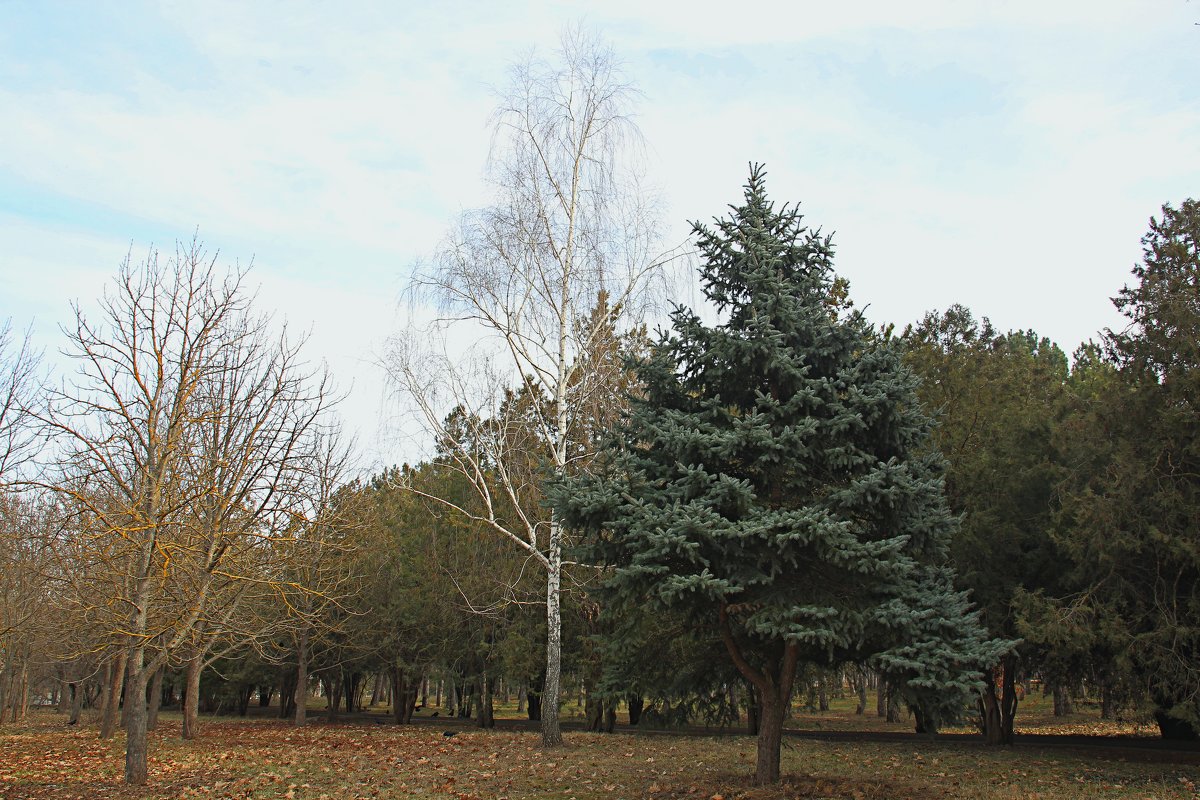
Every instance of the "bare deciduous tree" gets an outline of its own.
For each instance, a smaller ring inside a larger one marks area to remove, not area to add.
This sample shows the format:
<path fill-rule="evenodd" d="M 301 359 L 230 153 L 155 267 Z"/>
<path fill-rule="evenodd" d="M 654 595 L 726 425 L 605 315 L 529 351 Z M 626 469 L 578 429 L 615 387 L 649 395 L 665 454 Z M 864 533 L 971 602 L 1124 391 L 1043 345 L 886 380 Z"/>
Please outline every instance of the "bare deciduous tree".
<path fill-rule="evenodd" d="M 10 321 L 5 321 L 0 327 L 0 486 L 5 486 L 13 480 L 15 471 L 32 453 L 34 444 L 30 423 L 31 407 L 40 388 L 38 373 L 40 358 L 33 350 L 27 333 L 18 344 L 14 340 Z"/>
<path fill-rule="evenodd" d="M 636 93 L 624 80 L 610 49 L 578 29 L 565 33 L 556 63 L 531 59 L 513 68 L 509 87 L 493 119 L 494 142 L 487 174 L 496 193 L 493 205 L 464 214 L 426 271 L 415 277 L 416 295 L 431 298 L 445 315 L 432 331 L 412 331 L 394 341 L 388 367 L 399 388 L 414 403 L 421 426 L 437 440 L 447 462 L 470 482 L 478 498 L 469 506 L 446 496 L 433 498 L 488 526 L 526 552 L 546 572 L 547 646 L 542 731 L 546 745 L 561 744 L 558 716 L 561 662 L 560 594 L 562 590 L 564 530 L 545 510 L 524 466 L 541 461 L 559 475 L 585 466 L 589 454 L 572 445 L 582 423 L 576 409 L 614 400 L 606 371 L 587 369 L 588 355 L 603 347 L 613 321 L 591 311 L 605 301 L 620 325 L 640 317 L 667 260 L 654 255 L 658 234 L 640 169 L 640 135 L 630 116 Z M 481 329 L 486 337 L 470 356 L 432 353 L 428 343 Z M 482 426 L 445 425 L 446 414 L 457 407 Z M 534 402 L 507 402 L 514 385 Z M 508 435 L 517 426 L 533 427 L 533 437 Z M 511 446 L 518 439 L 524 443 L 518 453 Z"/>
<path fill-rule="evenodd" d="M 279 539 L 278 546 L 287 556 L 284 570 L 277 583 L 279 598 L 286 610 L 283 617 L 294 642 L 297 665 L 294 724 L 302 727 L 306 722 L 306 702 L 309 690 L 309 665 L 315 633 L 328 632 L 333 611 L 344 611 L 344 595 L 351 587 L 353 563 L 343 555 L 355 544 L 347 538 L 358 524 L 339 503 L 338 492 L 347 479 L 351 460 L 350 448 L 336 425 L 322 427 L 314 438 L 311 456 L 306 463 L 303 513 L 293 516 L 294 523 Z"/>
<path fill-rule="evenodd" d="M 269 341 L 264 321 L 251 318 L 241 270 L 225 273 L 195 240 L 161 264 L 156 251 L 136 266 L 127 258 L 101 304 L 100 322 L 92 323 L 78 307 L 66 354 L 79 364 L 74 380 L 51 392 L 47 409 L 38 416 L 47 432 L 58 437 L 56 473 L 43 484 L 66 497 L 79 512 L 80 553 L 91 563 L 90 592 L 75 595 L 86 616 L 116 648 L 107 700 L 114 711 L 125 675 L 126 782 L 141 785 L 147 778 L 147 686 L 152 677 L 184 644 L 203 654 L 207 637 L 224 628 L 246 585 L 268 585 L 279 577 L 263 564 L 283 552 L 272 539 L 282 520 L 295 518 L 304 482 L 289 477 L 311 453 L 310 433 L 330 402 L 323 379 L 301 365 L 294 345 Z M 111 732 L 115 713 L 107 713 L 101 733 Z"/>
<path fill-rule="evenodd" d="M 277 543 L 305 508 L 304 495 L 310 488 L 305 479 L 317 454 L 319 420 L 331 403 L 327 377 L 304 364 L 300 353 L 303 342 L 289 342 L 286 335 L 271 336 L 268 319 L 241 316 L 226 326 L 218 367 L 200 384 L 194 405 L 193 445 L 189 450 L 185 479 L 193 483 L 196 502 L 190 506 L 185 523 L 189 530 L 191 573 L 180 576 L 190 584 L 185 596 L 207 595 L 209 610 L 199 619 L 185 648 L 186 680 L 183 738 L 195 737 L 200 676 L 205 666 L 235 646 L 249 647 L 276 632 L 282 621 L 255 613 L 263 596 L 270 596 L 288 552 Z M 213 652 L 218 640 L 226 644 Z"/>
<path fill-rule="evenodd" d="M 34 450 L 30 426 L 30 409 L 39 386 L 37 372 L 39 359 L 31 348 L 28 334 L 18 344 L 13 340 L 10 322 L 0 323 L 0 723 L 10 711 L 13 719 L 23 715 L 28 702 L 29 670 L 36 633 L 45 621 L 44 611 L 47 606 L 41 580 L 42 547 L 33 534 L 41 516 L 36 503 L 17 494 L 12 485 L 21 466 Z"/>
<path fill-rule="evenodd" d="M 0 488 L 0 724 L 7 719 L 18 720 L 26 715 L 35 684 L 47 676 L 49 640 L 55 629 L 53 600 L 46 590 L 46 574 L 51 560 L 46 543 L 47 530 L 54 523 L 45 498 Z"/>

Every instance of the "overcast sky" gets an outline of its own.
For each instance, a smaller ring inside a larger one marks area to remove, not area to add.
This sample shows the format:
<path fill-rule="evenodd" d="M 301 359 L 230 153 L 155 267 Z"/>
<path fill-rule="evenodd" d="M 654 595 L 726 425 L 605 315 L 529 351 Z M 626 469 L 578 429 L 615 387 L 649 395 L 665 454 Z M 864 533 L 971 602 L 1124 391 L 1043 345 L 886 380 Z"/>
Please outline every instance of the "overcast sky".
<path fill-rule="evenodd" d="M 649 148 L 650 179 L 661 191 L 665 241 L 682 241 L 690 219 L 710 219 L 738 200 L 750 160 L 767 163 L 769 191 L 779 201 L 800 201 L 809 223 L 835 232 L 837 271 L 851 280 L 852 296 L 874 322 L 904 324 L 957 301 L 1004 329 L 1033 328 L 1070 350 L 1105 327 L 1121 324 L 1108 299 L 1127 281 L 1151 214 L 1200 193 L 1200 2 L 1186 0 L 945 2 L 554 2 L 28 2 L 0 1 L 0 318 L 33 330 L 38 345 L 53 353 L 73 299 L 88 308 L 130 249 L 138 261 L 152 243 L 167 250 L 194 231 L 229 264 L 253 262 L 261 309 L 311 332 L 310 356 L 325 360 L 350 396 L 342 409 L 368 463 L 411 456 L 385 439 L 384 381 L 373 365 L 387 336 L 405 322 L 398 296 L 414 263 L 430 254 L 456 214 L 487 199 L 481 173 L 489 144 L 487 120 L 509 64 L 535 49 L 550 53 L 564 25 L 581 21 L 611 43 L 644 97 L 637 118 Z"/>

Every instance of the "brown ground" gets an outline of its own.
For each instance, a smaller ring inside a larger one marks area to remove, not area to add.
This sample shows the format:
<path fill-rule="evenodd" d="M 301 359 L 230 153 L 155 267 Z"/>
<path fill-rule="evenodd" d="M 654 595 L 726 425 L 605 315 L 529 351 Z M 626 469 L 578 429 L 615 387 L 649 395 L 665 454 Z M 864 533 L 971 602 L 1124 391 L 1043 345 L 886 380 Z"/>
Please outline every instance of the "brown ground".
<path fill-rule="evenodd" d="M 177 737 L 178 716 L 166 715 L 162 728 L 151 736 L 151 784 L 138 790 L 121 785 L 123 741 L 99 742 L 94 726 L 68 729 L 58 715 L 39 711 L 28 722 L 0 728 L 0 798 L 17 800 L 140 798 L 278 798 L 314 800 L 378 797 L 555 799 L 644 798 L 680 800 L 781 800 L 785 798 L 844 798 L 848 800 L 930 800 L 938 798 L 1073 800 L 1077 798 L 1199 800 L 1200 755 L 1193 751 L 1140 751 L 1136 759 L 1121 749 L 1045 747 L 1026 743 L 1013 748 L 987 748 L 966 737 L 934 742 L 905 735 L 888 741 L 872 741 L 864 719 L 827 726 L 843 730 L 857 723 L 860 733 L 838 733 L 837 741 L 790 736 L 783 753 L 784 782 L 772 787 L 754 787 L 748 777 L 754 760 L 754 740 L 744 736 L 600 735 L 570 732 L 567 749 L 544 751 L 535 732 L 477 730 L 458 720 L 430 719 L 409 727 L 381 724 L 375 717 L 333 724 L 317 721 L 300 730 L 272 719 L 205 718 L 201 739 L 185 743 Z"/>

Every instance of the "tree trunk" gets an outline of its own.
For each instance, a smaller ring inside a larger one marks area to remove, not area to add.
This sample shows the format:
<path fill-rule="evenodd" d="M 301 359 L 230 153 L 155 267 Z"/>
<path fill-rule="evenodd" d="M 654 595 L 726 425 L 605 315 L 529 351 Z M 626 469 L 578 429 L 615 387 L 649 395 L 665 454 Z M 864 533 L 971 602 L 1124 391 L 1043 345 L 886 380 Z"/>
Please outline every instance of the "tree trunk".
<path fill-rule="evenodd" d="M 925 734 L 931 737 L 935 736 L 938 732 L 938 728 L 936 720 L 928 716 L 924 711 L 920 703 L 910 706 L 913 713 L 915 721 L 915 732 L 919 734 Z"/>
<path fill-rule="evenodd" d="M 164 664 L 155 671 L 149 687 L 149 695 L 148 700 L 149 704 L 147 714 L 147 730 L 152 731 L 156 729 L 162 698 L 162 685 L 164 676 L 165 666 Z"/>
<path fill-rule="evenodd" d="M 59 691 L 57 699 L 58 703 L 58 713 L 61 715 L 69 714 L 70 708 L 73 700 L 74 694 L 71 690 L 72 683 L 66 679 L 65 674 L 60 673 L 61 690 Z"/>
<path fill-rule="evenodd" d="M 368 707 L 373 707 L 380 703 L 385 692 L 384 683 L 384 673 L 379 672 L 374 677 L 372 692 Z"/>
<path fill-rule="evenodd" d="M 321 679 L 324 685 L 327 702 L 327 716 L 330 721 L 335 721 L 338 717 L 338 710 L 341 699 L 343 684 L 339 676 L 331 676 Z"/>
<path fill-rule="evenodd" d="M 1002 660 L 1000 668 L 1002 688 L 997 686 L 995 669 L 990 671 L 985 675 L 985 685 L 979 702 L 982 728 L 986 744 L 991 745 L 1012 745 L 1014 740 L 1013 728 L 1017 702 L 1015 688 L 1016 656 L 1009 655 Z"/>
<path fill-rule="evenodd" d="M 627 696 L 626 700 L 629 716 L 629 723 L 632 727 L 638 725 L 644 706 L 644 699 L 641 694 L 633 693 Z"/>
<path fill-rule="evenodd" d="M 12 719 L 16 721 L 25 719 L 28 714 L 30 696 L 28 672 L 28 661 L 26 657 L 22 661 L 16 688 L 12 696 L 13 710 Z"/>
<path fill-rule="evenodd" d="M 558 522 L 552 520 L 550 529 L 547 578 L 547 652 L 545 680 L 541 701 L 541 726 L 543 747 L 557 747 L 563 745 L 559 718 L 560 685 L 561 679 L 561 599 L 560 588 L 562 559 L 561 554 L 561 542 L 562 530 Z"/>
<path fill-rule="evenodd" d="M 176 703 L 175 690 L 176 686 L 174 681 L 168 683 L 164 681 L 165 687 L 162 693 L 162 698 L 161 705 L 168 708 L 172 707 Z"/>
<path fill-rule="evenodd" d="M 756 772 L 754 781 L 757 786 L 778 783 L 780 776 L 781 747 L 783 723 L 788 702 L 779 691 L 760 692 L 761 700 L 757 746 Z"/>
<path fill-rule="evenodd" d="M 742 675 L 756 690 L 759 709 L 755 784 L 760 785 L 773 784 L 779 781 L 783 722 L 789 706 L 799 660 L 799 645 L 793 642 L 784 643 L 782 653 L 775 669 L 758 669 L 747 661 L 737 641 L 730 623 L 727 607 L 723 602 L 719 609 L 718 622 L 722 640 L 734 664 Z"/>
<path fill-rule="evenodd" d="M 1015 717 L 1018 701 L 1016 690 L 1017 686 L 1017 661 L 1015 655 L 1009 654 L 1002 661 L 1004 668 L 1004 682 L 1001 699 L 1001 707 L 1003 736 L 1006 744 L 1012 744 L 1014 740 L 1014 729 Z"/>
<path fill-rule="evenodd" d="M 462 719 L 469 719 L 473 717 L 475 705 L 478 698 L 478 690 L 476 682 L 464 680 L 459 693 L 459 707 L 457 716 Z"/>
<path fill-rule="evenodd" d="M 413 682 L 409 681 L 407 689 L 399 700 L 404 710 L 403 715 L 403 722 L 406 724 L 410 723 L 415 709 L 418 688 Z"/>
<path fill-rule="evenodd" d="M 397 667 L 392 667 L 389 671 L 389 676 L 392 686 L 391 690 L 392 698 L 392 713 L 394 721 L 398 724 L 405 724 L 404 715 L 404 706 L 403 697 L 404 693 L 403 676 L 401 670 Z"/>
<path fill-rule="evenodd" d="M 360 673 L 352 672 L 348 673 L 344 673 L 342 681 L 343 688 L 344 706 L 346 713 L 351 714 L 361 709 L 361 704 L 359 701 L 358 694 L 362 684 L 362 677 Z"/>
<path fill-rule="evenodd" d="M 148 677 L 144 668 L 144 649 L 138 646 L 135 651 L 130 670 L 126 707 L 127 711 L 126 729 L 127 737 L 125 767 L 125 782 L 130 785 L 140 786 L 146 783 L 148 772 L 147 733 L 148 711 L 146 699 Z"/>
<path fill-rule="evenodd" d="M 297 647 L 297 659 L 298 663 L 295 693 L 295 706 L 294 725 L 303 727 L 306 723 L 306 710 L 308 694 L 308 639 L 309 633 L 306 626 L 300 635 Z"/>
<path fill-rule="evenodd" d="M 994 681 L 990 677 L 985 680 L 985 686 L 982 691 L 979 700 L 980 722 L 986 745 L 1003 745 L 1001 718 L 998 701 L 995 695 Z"/>
<path fill-rule="evenodd" d="M 602 729 L 604 733 L 613 733 L 615 729 L 617 713 L 616 701 L 609 701 L 606 706 L 604 724 Z"/>
<path fill-rule="evenodd" d="M 753 684 L 747 685 L 747 700 L 746 704 L 747 726 L 747 735 L 757 736 L 760 732 L 761 712 L 761 703 L 759 697 L 759 691 Z"/>
<path fill-rule="evenodd" d="M 1071 699 L 1068 688 L 1061 684 L 1055 684 L 1053 688 L 1053 702 L 1054 708 L 1053 712 L 1054 716 L 1066 716 L 1073 713 L 1073 709 Z"/>
<path fill-rule="evenodd" d="M 867 680 L 865 672 L 861 672 L 858 676 L 857 684 L 858 704 L 856 708 L 856 715 L 864 715 L 868 704 L 867 685 Z"/>
<path fill-rule="evenodd" d="M 100 739 L 111 739 L 116 729 L 119 716 L 119 711 L 125 679 L 128 653 L 123 647 L 117 658 L 110 662 L 104 692 L 103 713 L 100 732 Z"/>
<path fill-rule="evenodd" d="M 585 729 L 589 732 L 600 732 L 602 727 L 604 712 L 604 704 L 594 696 L 589 694 L 585 702 L 584 717 L 585 715 Z"/>
<path fill-rule="evenodd" d="M 495 678 L 489 677 L 485 670 L 480 679 L 481 693 L 478 714 L 478 727 L 486 729 L 494 728 L 495 724 L 494 718 L 493 691 L 492 684 Z"/>
<path fill-rule="evenodd" d="M 888 691 L 886 721 L 890 723 L 895 723 L 900 721 L 901 706 L 895 692 Z"/>
<path fill-rule="evenodd" d="M 1160 734 L 1163 739 L 1175 741 L 1197 741 L 1200 737 L 1200 731 L 1189 722 L 1170 715 L 1162 708 L 1158 708 L 1153 712 L 1153 716 L 1160 729 Z"/>
<path fill-rule="evenodd" d="M 242 684 L 239 688 L 237 713 L 239 717 L 247 717 L 248 711 L 253 693 L 255 688 L 252 684 Z"/>
<path fill-rule="evenodd" d="M 198 737 L 198 717 L 200 701 L 200 683 L 203 661 L 203 656 L 195 655 L 186 663 L 183 704 L 182 739 L 190 740 Z"/>
<path fill-rule="evenodd" d="M 1101 687 L 1101 696 L 1100 701 L 1101 715 L 1101 719 L 1105 720 L 1109 720 L 1113 719 L 1115 715 L 1114 710 L 1113 693 L 1111 685 L 1106 681 Z"/>
<path fill-rule="evenodd" d="M 417 688 L 408 681 L 407 676 L 403 669 L 398 666 L 394 666 L 390 669 L 393 718 L 397 724 L 407 724 L 411 723 Z"/>
<path fill-rule="evenodd" d="M 540 721 L 541 717 L 541 704 L 542 694 L 539 680 L 536 678 L 527 686 L 527 706 L 526 710 L 529 721 Z"/>
<path fill-rule="evenodd" d="M 120 728 L 125 729 L 127 724 L 129 709 L 131 704 L 128 696 L 130 680 L 130 671 L 132 668 L 132 664 L 130 661 L 127 665 L 125 684 L 125 690 L 122 701 L 120 712 Z"/>
<path fill-rule="evenodd" d="M 2 725 L 8 720 L 9 696 L 9 687 L 10 681 L 9 674 L 11 670 L 9 666 L 0 661 L 0 725 Z M 0 659 L 3 659 L 4 654 L 0 652 Z"/>
<path fill-rule="evenodd" d="M 74 725 L 78 724 L 84 702 L 85 688 L 78 682 L 70 684 L 71 700 L 70 716 L 68 721 L 68 725 Z"/>
<path fill-rule="evenodd" d="M 886 717 L 887 713 L 887 694 L 886 681 L 882 675 L 878 675 L 876 690 L 876 713 L 877 717 Z"/>
<path fill-rule="evenodd" d="M 296 671 L 288 667 L 280 672 L 279 690 L 280 702 L 279 719 L 286 719 L 292 716 L 295 711 Z"/>
<path fill-rule="evenodd" d="M 120 670 L 120 674 L 128 672 L 126 733 L 125 784 L 139 786 L 145 784 L 148 776 L 147 729 L 147 703 L 146 698 L 148 675 L 146 668 L 146 639 L 144 635 L 147 629 L 148 612 L 146 599 L 148 595 L 149 571 L 143 567 L 143 575 L 134 594 L 134 611 L 130 626 L 136 644 L 129 649 L 126 670 Z M 147 557 L 147 551 L 143 548 L 143 557 Z"/>

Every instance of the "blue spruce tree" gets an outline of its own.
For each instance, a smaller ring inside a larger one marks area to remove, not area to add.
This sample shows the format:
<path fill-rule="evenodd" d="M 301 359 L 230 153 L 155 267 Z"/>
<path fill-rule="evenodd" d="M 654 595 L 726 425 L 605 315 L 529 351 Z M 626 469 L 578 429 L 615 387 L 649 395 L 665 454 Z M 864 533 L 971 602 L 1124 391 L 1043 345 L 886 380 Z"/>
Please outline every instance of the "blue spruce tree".
<path fill-rule="evenodd" d="M 890 344 L 880 340 L 845 298 L 845 284 L 833 277 L 831 238 L 806 227 L 794 206 L 778 208 L 765 196 L 763 168 L 754 166 L 742 204 L 712 228 L 696 223 L 703 291 L 724 321 L 711 327 L 684 306 L 672 312 L 672 331 L 661 334 L 647 359 L 633 366 L 642 387 L 600 459 L 603 469 L 559 483 L 549 495 L 564 524 L 587 534 L 588 556 L 611 567 L 607 584 L 611 602 L 673 609 L 718 632 L 735 667 L 755 688 L 760 711 L 756 782 L 779 780 L 782 726 L 798 667 L 868 661 L 889 676 L 929 730 L 964 706 L 981 673 L 1010 643 L 987 640 L 964 595 L 954 591 L 947 550 L 956 523 L 944 500 L 941 459 L 928 445 L 930 422 L 916 399 L 914 379 Z"/>

